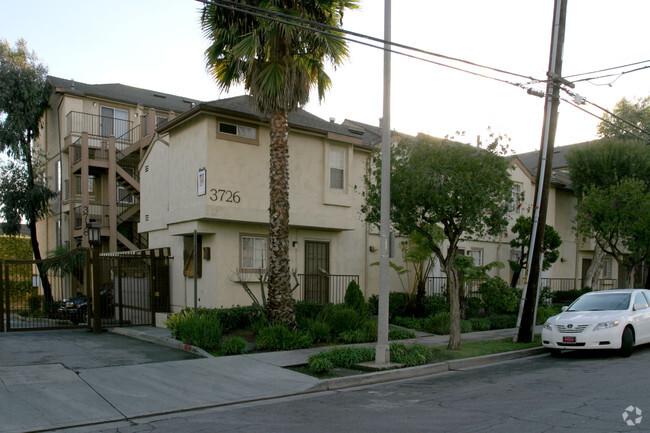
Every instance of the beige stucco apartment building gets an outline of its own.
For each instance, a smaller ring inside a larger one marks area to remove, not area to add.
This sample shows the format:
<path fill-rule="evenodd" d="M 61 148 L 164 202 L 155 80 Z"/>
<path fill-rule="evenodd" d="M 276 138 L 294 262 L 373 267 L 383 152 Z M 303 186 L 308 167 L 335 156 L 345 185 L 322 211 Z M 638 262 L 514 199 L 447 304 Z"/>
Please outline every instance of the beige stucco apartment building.
<path fill-rule="evenodd" d="M 46 173 L 50 187 L 60 194 L 52 203 L 50 216 L 37 225 L 43 254 L 60 246 L 88 246 L 87 222 L 97 222 L 101 227 L 101 252 L 114 252 L 166 247 L 171 259 L 171 310 L 176 311 L 194 304 L 194 275 L 193 238 L 195 230 L 200 244 L 197 257 L 197 302 L 199 306 L 214 307 L 251 303 L 240 283 L 244 282 L 259 297 L 259 276 L 267 264 L 269 156 L 269 121 L 253 110 L 247 97 L 229 98 L 205 103 L 159 92 L 115 84 L 90 85 L 49 76 L 53 89 L 50 108 L 44 117 L 39 145 L 46 156 Z M 363 200 L 363 179 L 368 158 L 381 141 L 380 127 L 348 120 L 339 125 L 299 110 L 290 116 L 289 156 L 290 166 L 290 261 L 300 285 L 294 293 L 295 298 L 340 302 L 350 280 L 357 280 L 367 298 L 378 291 L 378 267 L 370 265 L 379 260 L 379 238 L 375 229 L 364 222 L 360 211 Z M 543 283 L 557 289 L 579 288 L 594 251 L 592 242 L 581 240 L 573 231 L 576 199 L 572 192 L 563 155 L 570 146 L 556 148 L 547 223 L 555 227 L 563 241 L 558 262 L 542 275 Z M 537 152 L 511 157 L 514 201 L 510 214 L 510 228 L 519 215 L 531 215 L 537 163 Z M 499 261 L 507 265 L 491 272 L 508 281 L 511 274 L 507 261 L 518 256 L 509 243 L 514 234 L 509 229 L 495 239 L 463 239 L 459 245 L 462 253 L 473 257 L 476 265 Z M 616 262 L 607 257 L 601 280 L 604 287 L 612 286 L 617 277 Z M 445 278 L 437 266 L 431 274 L 429 292 L 435 293 Z M 398 277 L 392 273 L 391 290 L 402 290 Z M 393 260 L 403 265 L 399 247 Z"/>

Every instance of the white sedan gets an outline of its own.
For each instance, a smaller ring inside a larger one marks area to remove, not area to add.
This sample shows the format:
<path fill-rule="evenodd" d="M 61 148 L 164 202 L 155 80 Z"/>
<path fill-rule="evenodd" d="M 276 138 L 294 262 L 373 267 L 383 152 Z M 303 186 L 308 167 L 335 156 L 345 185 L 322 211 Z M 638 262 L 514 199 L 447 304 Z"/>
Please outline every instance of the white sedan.
<path fill-rule="evenodd" d="M 558 355 L 562 349 L 619 349 L 623 356 L 630 356 L 634 347 L 641 344 L 650 343 L 650 291 L 643 289 L 623 289 L 592 292 L 587 293 L 578 298 L 568 307 L 563 307 L 563 312 L 550 318 L 544 323 L 542 333 L 542 344 L 551 351 L 551 355 Z"/>

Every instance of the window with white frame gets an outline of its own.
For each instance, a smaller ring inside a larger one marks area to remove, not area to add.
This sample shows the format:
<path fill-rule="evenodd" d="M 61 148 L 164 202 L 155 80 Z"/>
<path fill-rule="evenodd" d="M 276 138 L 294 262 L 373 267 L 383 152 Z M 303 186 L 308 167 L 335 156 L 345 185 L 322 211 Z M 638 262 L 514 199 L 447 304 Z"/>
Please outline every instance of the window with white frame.
<path fill-rule="evenodd" d="M 222 122 L 219 122 L 219 132 L 224 134 L 233 135 L 253 140 L 257 138 L 257 132 L 256 128 L 247 126 Z"/>
<path fill-rule="evenodd" d="M 522 205 L 521 200 L 521 184 L 515 183 L 512 187 L 511 192 L 512 196 L 512 200 L 509 206 L 509 210 L 518 214 L 520 213 L 521 205 Z"/>
<path fill-rule="evenodd" d="M 250 271 L 257 270 L 264 270 L 267 266 L 267 238 L 263 236 L 247 235 L 241 235 L 241 269 Z"/>
<path fill-rule="evenodd" d="M 474 263 L 475 266 L 482 266 L 483 264 L 483 249 L 472 249 L 468 254 L 472 256 Z"/>
<path fill-rule="evenodd" d="M 346 149 L 338 146 L 331 146 L 329 150 L 329 184 L 331 189 L 344 189 L 345 183 L 345 175 Z"/>
<path fill-rule="evenodd" d="M 114 136 L 118 139 L 127 133 L 129 129 L 129 114 L 127 110 L 118 109 L 109 107 L 101 107 L 100 114 L 101 112 L 100 121 L 100 133 L 102 137 Z"/>
<path fill-rule="evenodd" d="M 61 190 L 61 161 L 60 159 L 56 161 L 55 168 L 54 191 L 56 192 L 60 192 Z"/>
<path fill-rule="evenodd" d="M 603 278 L 612 278 L 612 267 L 613 263 L 611 258 L 606 258 L 604 259 L 603 260 L 603 267 L 602 272 Z"/>

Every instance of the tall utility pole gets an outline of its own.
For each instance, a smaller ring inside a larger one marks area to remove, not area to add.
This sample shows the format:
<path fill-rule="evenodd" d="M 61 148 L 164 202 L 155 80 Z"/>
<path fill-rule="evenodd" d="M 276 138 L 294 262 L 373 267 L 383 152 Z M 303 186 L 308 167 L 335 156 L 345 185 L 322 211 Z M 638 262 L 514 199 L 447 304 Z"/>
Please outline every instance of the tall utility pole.
<path fill-rule="evenodd" d="M 518 320 L 518 332 L 517 341 L 524 342 L 532 342 L 534 335 L 534 321 L 538 298 L 538 294 L 541 265 L 541 254 L 544 236 L 546 221 L 554 145 L 558 116 L 559 97 L 561 78 L 563 49 L 566 19 L 567 0 L 555 0 L 551 48 L 546 95 L 543 132 L 536 179 L 537 185 L 534 201 L 533 217 L 528 255 L 528 275 L 526 285 L 522 294 L 522 300 Z"/>
<path fill-rule="evenodd" d="M 390 53 L 391 27 L 391 0 L 385 0 L 384 31 L 384 69 L 383 102 L 382 136 L 381 157 L 381 185 L 380 192 L 381 196 L 380 213 L 380 253 L 378 323 L 378 337 L 375 360 L 376 364 L 386 364 L 390 362 L 390 350 L 388 342 L 389 292 L 390 265 L 389 261 L 390 217 L 390 194 L 391 150 L 390 115 L 390 87 L 391 57 Z"/>

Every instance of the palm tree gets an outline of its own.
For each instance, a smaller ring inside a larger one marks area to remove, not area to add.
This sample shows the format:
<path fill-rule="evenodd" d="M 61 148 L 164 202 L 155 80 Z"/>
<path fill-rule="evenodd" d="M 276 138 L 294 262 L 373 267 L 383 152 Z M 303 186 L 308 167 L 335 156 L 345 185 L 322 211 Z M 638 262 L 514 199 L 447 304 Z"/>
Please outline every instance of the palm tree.
<path fill-rule="evenodd" d="M 292 301 L 289 261 L 289 231 L 288 114 L 307 103 L 311 88 L 317 88 L 319 100 L 323 99 L 325 91 L 331 86 L 331 80 L 324 70 L 326 61 L 337 67 L 348 57 L 347 43 L 336 34 L 317 32 L 312 29 L 277 21 L 244 12 L 243 8 L 254 7 L 334 27 L 340 26 L 344 10 L 358 8 L 358 0 L 241 0 L 235 9 L 212 3 L 203 7 L 201 18 L 202 30 L 211 44 L 206 51 L 206 61 L 208 69 L 222 90 L 229 90 L 232 85 L 243 83 L 256 109 L 270 118 L 270 208 L 268 286 L 267 312 L 271 321 L 295 326 L 295 314 Z"/>

